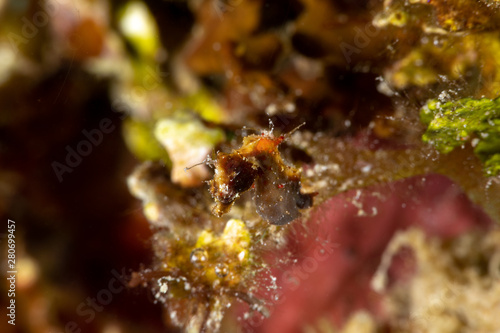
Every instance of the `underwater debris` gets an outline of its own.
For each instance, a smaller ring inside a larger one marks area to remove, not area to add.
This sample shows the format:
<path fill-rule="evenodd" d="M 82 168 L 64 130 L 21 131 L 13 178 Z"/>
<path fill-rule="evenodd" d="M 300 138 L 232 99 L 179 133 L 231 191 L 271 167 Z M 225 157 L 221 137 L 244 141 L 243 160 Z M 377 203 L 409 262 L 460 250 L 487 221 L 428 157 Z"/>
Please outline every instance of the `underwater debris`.
<path fill-rule="evenodd" d="M 209 181 L 211 195 L 217 203 L 212 212 L 219 217 L 228 212 L 239 195 L 253 187 L 255 188 L 255 202 L 259 215 L 268 222 L 275 225 L 284 225 L 300 217 L 300 210 L 312 206 L 313 193 L 302 194 L 300 180 L 301 174 L 299 170 L 292 166 L 285 164 L 279 152 L 278 147 L 293 131 L 285 135 L 275 137 L 271 131 L 262 131 L 261 135 L 251 135 L 244 137 L 242 147 L 230 153 L 218 152 L 215 160 L 206 162 L 215 166 L 215 174 L 213 179 Z"/>

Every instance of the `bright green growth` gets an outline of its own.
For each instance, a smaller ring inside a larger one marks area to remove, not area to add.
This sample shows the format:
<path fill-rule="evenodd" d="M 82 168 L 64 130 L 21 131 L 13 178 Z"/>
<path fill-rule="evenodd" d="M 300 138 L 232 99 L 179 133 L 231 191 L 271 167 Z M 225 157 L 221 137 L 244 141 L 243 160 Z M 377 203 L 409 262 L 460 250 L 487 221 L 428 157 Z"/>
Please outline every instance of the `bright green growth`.
<path fill-rule="evenodd" d="M 219 106 L 212 96 L 210 95 L 208 91 L 202 89 L 184 99 L 184 106 L 186 109 L 190 109 L 198 113 L 204 119 L 211 122 L 218 123 L 222 122 L 225 116 L 223 109 Z"/>
<path fill-rule="evenodd" d="M 181 155 L 186 155 L 197 149 L 207 148 L 209 153 L 216 144 L 224 140 L 224 135 L 223 131 L 217 128 L 210 128 L 206 126 L 200 121 L 193 116 L 179 112 L 172 117 L 161 119 L 155 124 L 154 134 L 158 141 L 169 151 L 180 151 Z M 206 153 L 203 153 L 204 158 Z"/>
<path fill-rule="evenodd" d="M 118 16 L 118 23 L 121 31 L 125 37 L 135 48 L 141 57 L 153 60 L 160 46 L 158 27 L 157 26 L 154 18 L 144 3 L 139 1 L 130 1 L 121 10 Z"/>
<path fill-rule="evenodd" d="M 420 116 L 422 122 L 428 126 L 426 131 L 423 136 L 423 141 L 432 144 L 440 151 L 444 153 L 449 153 L 455 148 L 461 146 L 470 141 L 473 147 L 475 153 L 484 164 L 485 172 L 488 176 L 497 175 L 500 171 L 500 97 L 495 99 L 482 99 L 476 100 L 469 98 L 443 103 L 436 100 L 431 100 L 422 108 Z"/>
<path fill-rule="evenodd" d="M 125 141 L 130 151 L 137 157 L 143 161 L 149 160 L 162 161 L 169 167 L 171 167 L 171 162 L 167 152 L 166 151 L 155 137 L 153 131 L 153 125 L 128 118 L 124 121 L 123 128 Z"/>

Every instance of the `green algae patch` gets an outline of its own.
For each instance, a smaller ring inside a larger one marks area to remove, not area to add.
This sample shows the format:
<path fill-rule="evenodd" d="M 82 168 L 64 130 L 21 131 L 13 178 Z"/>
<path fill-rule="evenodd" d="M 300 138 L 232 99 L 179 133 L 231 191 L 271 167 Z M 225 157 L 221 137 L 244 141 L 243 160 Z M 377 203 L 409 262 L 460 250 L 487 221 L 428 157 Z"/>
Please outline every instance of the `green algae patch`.
<path fill-rule="evenodd" d="M 151 160 L 156 161 L 162 161 L 166 166 L 170 168 L 172 164 L 167 152 L 161 145 L 159 141 L 154 136 L 154 128 L 152 124 L 142 122 L 129 118 L 124 121 L 123 126 L 124 137 L 128 148 L 136 157 L 143 161 Z"/>
<path fill-rule="evenodd" d="M 132 46 L 137 53 L 142 57 L 148 59 L 154 59 L 161 45 L 159 37 L 159 29 L 152 14 L 144 3 L 136 1 L 131 1 L 124 5 L 118 14 L 118 25 L 121 32 L 125 38 Z"/>
<path fill-rule="evenodd" d="M 226 116 L 223 109 L 219 106 L 215 100 L 206 90 L 200 90 L 183 99 L 183 104 L 184 108 L 193 110 L 197 113 L 204 119 L 211 122 L 217 123 L 221 123 Z"/>
<path fill-rule="evenodd" d="M 460 100 L 443 103 L 436 100 L 431 100 L 422 109 L 420 115 L 421 121 L 428 127 L 422 137 L 423 141 L 431 144 L 442 153 L 448 153 L 457 147 L 463 146 L 468 141 L 474 148 L 474 152 L 484 164 L 485 172 L 487 176 L 497 175 L 500 171 L 500 98 L 492 99 L 477 99 L 465 98 Z"/>

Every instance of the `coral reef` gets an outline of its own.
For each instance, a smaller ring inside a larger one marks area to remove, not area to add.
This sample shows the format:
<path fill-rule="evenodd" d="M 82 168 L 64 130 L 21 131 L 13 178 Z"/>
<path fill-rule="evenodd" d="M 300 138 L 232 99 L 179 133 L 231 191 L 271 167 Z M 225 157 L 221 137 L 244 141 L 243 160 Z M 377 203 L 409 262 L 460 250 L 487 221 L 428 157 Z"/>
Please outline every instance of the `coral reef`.
<path fill-rule="evenodd" d="M 285 247 L 295 228 L 274 228 L 265 223 L 283 225 L 299 218 L 298 209 L 310 206 L 292 195 L 281 196 L 280 190 L 290 194 L 315 193 L 313 211 L 334 196 L 347 191 L 359 189 L 352 202 L 357 205 L 361 193 L 370 193 L 370 186 L 431 173 L 441 173 L 456 181 L 473 201 L 481 205 L 494 218 L 500 218 L 495 192 L 499 186 L 495 176 L 495 99 L 464 99 L 479 96 L 498 96 L 498 65 L 495 58 L 498 44 L 497 6 L 461 1 L 451 4 L 452 10 L 442 10 L 446 5 L 440 2 L 426 3 L 387 1 L 382 8 L 377 3 L 367 3 L 363 9 L 344 8 L 335 3 L 304 1 L 299 14 L 293 12 L 280 23 L 265 21 L 264 4 L 250 1 L 220 4 L 215 1 L 203 1 L 192 7 L 200 34 L 189 39 L 172 64 L 179 67 L 174 78 L 174 83 L 184 91 L 173 105 L 194 110 L 206 124 L 224 130 L 226 139 L 218 142 L 203 139 L 197 134 L 174 134 L 179 130 L 173 127 L 168 134 L 178 140 L 170 149 L 180 149 L 185 155 L 194 139 L 204 141 L 217 152 L 205 159 L 206 151 L 195 160 L 178 160 L 185 167 L 204 161 L 214 167 L 214 178 L 207 183 L 216 208 L 210 208 L 205 186 L 199 184 L 189 196 L 197 197 L 196 204 L 181 196 L 167 205 L 167 178 L 158 184 L 152 179 L 138 193 L 136 184 L 143 183 L 143 170 L 131 177 L 133 193 L 143 200 L 145 213 L 153 225 L 167 228 L 156 233 L 154 242 L 169 250 L 156 251 L 156 263 L 152 271 L 139 272 L 133 285 L 166 276 L 174 285 L 184 278 L 191 285 L 202 286 L 219 305 L 238 297 L 255 307 L 272 301 L 268 298 L 242 296 L 241 289 L 249 289 L 252 296 L 263 289 L 249 271 L 266 271 L 263 253 Z M 226 227 L 239 220 L 251 236 L 246 247 L 252 261 L 247 270 L 229 252 L 226 266 L 235 268 L 238 283 L 221 288 L 209 278 L 199 279 L 190 275 L 197 270 L 187 258 L 197 253 L 208 261 L 208 268 L 197 276 L 205 276 L 220 263 L 206 252 L 222 241 Z M 194 303 L 189 306 L 196 315 L 196 326 L 210 331 L 219 328 L 213 318 L 222 318 L 222 306 L 206 305 L 199 301 L 198 309 Z M 218 116 L 207 118 L 201 104 L 179 102 L 187 93 L 196 96 L 198 89 L 211 90 Z M 285 133 L 304 121 L 305 125 L 281 145 L 280 136 L 275 134 L 249 135 L 246 126 L 264 128 L 268 118 L 280 133 Z M 185 217 L 173 218 L 169 206 L 182 205 L 196 214 L 195 225 L 186 222 Z M 150 112 L 153 123 L 160 124 L 176 118 L 171 111 Z M 371 90 L 358 102 L 348 96 L 370 79 Z M 187 297 L 168 289 L 166 312 L 172 315 L 169 305 Z M 292 223 L 310 227 L 315 222 L 307 209 L 301 218 Z M 189 169 L 183 175 L 173 166 L 171 177 L 188 179 L 193 171 Z M 477 14 L 474 19 L 462 21 L 458 18 L 472 7 Z M 359 206 L 359 216 L 378 216 L 377 206 L 368 211 Z M 207 249 L 198 247 L 201 237 L 210 239 Z M 177 321 L 178 326 L 191 327 L 188 319 Z M 278 266 L 288 267 L 286 254 Z M 282 166 L 281 155 L 285 156 L 290 165 Z M 349 107 L 355 109 L 356 117 L 346 113 Z M 303 173 L 291 170 L 291 164 L 301 168 Z M 469 140 L 475 150 L 464 145 L 464 140 Z M 290 177 L 294 179 L 289 189 L 285 184 Z M 457 163 L 469 171 L 456 170 Z M 165 142 L 157 130 L 156 139 Z M 216 217 L 205 215 L 213 209 Z M 351 81 L 336 81 L 345 76 Z M 260 184 L 265 178 L 268 186 Z"/>

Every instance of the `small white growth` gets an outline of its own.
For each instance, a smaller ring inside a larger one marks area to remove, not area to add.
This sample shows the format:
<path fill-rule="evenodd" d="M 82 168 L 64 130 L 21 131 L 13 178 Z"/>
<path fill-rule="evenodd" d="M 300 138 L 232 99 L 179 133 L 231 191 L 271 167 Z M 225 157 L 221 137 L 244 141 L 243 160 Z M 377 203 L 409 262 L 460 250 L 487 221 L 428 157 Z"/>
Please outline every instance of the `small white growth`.
<path fill-rule="evenodd" d="M 394 95 L 395 93 L 394 91 L 385 80 L 381 80 L 378 84 L 377 87 L 377 91 L 389 97 Z"/>
<path fill-rule="evenodd" d="M 370 172 L 372 168 L 372 165 L 369 164 L 361 168 L 361 171 L 366 174 Z"/>
<path fill-rule="evenodd" d="M 167 299 L 168 286 L 168 282 L 169 278 L 167 277 L 162 277 L 157 280 L 157 283 L 159 287 L 158 291 L 155 295 L 155 300 L 162 302 L 165 302 Z"/>
<path fill-rule="evenodd" d="M 285 107 L 285 111 L 289 113 L 293 113 L 296 109 L 296 107 L 294 103 L 288 102 L 290 103 L 286 103 L 284 109 Z"/>
<path fill-rule="evenodd" d="M 442 91 L 438 97 L 439 101 L 443 103 L 444 103 L 449 100 L 451 99 L 451 97 L 447 91 Z"/>
<path fill-rule="evenodd" d="M 143 38 L 146 36 L 151 36 L 155 35 L 157 29 L 151 15 L 148 10 L 145 4 L 141 2 L 134 2 L 127 5 L 122 19 L 119 23 L 119 28 L 124 34 L 130 38 Z"/>
<path fill-rule="evenodd" d="M 277 105 L 275 103 L 271 103 L 273 104 L 270 104 L 266 107 L 265 111 L 268 116 L 272 116 L 276 114 L 278 110 Z"/>

